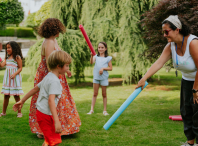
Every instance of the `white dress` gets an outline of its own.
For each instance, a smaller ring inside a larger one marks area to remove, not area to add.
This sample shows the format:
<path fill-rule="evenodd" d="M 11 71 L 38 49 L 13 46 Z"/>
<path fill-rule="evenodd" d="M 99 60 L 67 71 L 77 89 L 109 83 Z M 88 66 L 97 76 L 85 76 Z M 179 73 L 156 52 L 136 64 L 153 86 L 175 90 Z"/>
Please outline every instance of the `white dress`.
<path fill-rule="evenodd" d="M 14 79 L 11 79 L 10 76 L 18 70 L 18 66 L 17 62 L 13 59 L 7 59 L 6 62 L 6 68 L 3 81 L 3 85 L 1 93 L 5 95 L 9 95 L 12 96 L 10 95 L 16 96 L 23 95 L 24 93 L 21 86 L 22 84 L 22 78 L 20 73 L 16 75 Z"/>

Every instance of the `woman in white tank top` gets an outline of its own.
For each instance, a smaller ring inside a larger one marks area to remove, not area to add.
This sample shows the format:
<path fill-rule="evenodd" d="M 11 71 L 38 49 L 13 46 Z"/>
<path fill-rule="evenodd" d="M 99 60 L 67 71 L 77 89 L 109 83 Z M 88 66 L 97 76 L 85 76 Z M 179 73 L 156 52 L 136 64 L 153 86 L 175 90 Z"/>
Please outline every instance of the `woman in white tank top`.
<path fill-rule="evenodd" d="M 147 79 L 153 75 L 160 69 L 161 69 L 168 60 L 172 58 L 174 68 L 181 71 L 182 75 L 181 87 L 180 98 L 180 110 L 182 117 L 184 125 L 184 131 L 187 141 L 183 146 L 194 145 L 194 143 L 198 143 L 198 86 L 198 74 L 197 70 L 198 64 L 198 41 L 196 36 L 190 34 L 190 29 L 183 19 L 180 18 L 176 15 L 171 15 L 162 22 L 162 29 L 164 33 L 164 37 L 166 37 L 168 42 L 163 51 L 161 55 L 158 59 L 150 68 L 147 72 L 139 82 L 136 88 L 141 87 L 143 88 Z"/>

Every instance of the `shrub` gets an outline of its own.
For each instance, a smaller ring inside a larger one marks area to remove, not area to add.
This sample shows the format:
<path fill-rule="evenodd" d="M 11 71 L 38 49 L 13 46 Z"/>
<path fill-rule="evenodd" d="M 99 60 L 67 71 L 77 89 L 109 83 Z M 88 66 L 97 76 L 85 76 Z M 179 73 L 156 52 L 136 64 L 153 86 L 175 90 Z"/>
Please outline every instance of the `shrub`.
<path fill-rule="evenodd" d="M 4 30 L 0 30 L 0 36 L 10 36 L 25 37 L 35 37 L 34 33 L 33 35 L 33 30 L 32 28 L 24 27 L 8 27 Z"/>

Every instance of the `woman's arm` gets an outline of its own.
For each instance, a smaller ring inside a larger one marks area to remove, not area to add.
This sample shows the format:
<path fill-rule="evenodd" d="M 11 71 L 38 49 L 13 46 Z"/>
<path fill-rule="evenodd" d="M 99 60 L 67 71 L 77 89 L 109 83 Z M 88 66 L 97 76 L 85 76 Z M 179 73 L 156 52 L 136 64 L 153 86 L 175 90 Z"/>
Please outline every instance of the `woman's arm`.
<path fill-rule="evenodd" d="M 198 68 L 198 40 L 192 40 L 189 46 L 189 50 L 192 57 L 194 61 L 196 68 Z M 197 71 L 195 78 L 194 85 L 193 84 L 193 89 L 198 90 L 198 73 Z M 193 93 L 193 94 L 194 100 L 193 98 L 194 103 L 197 102 L 198 104 L 198 91 L 197 93 Z"/>
<path fill-rule="evenodd" d="M 135 87 L 137 88 L 141 87 L 143 91 L 144 84 L 145 86 L 145 81 L 150 77 L 155 74 L 158 70 L 162 68 L 165 63 L 170 59 L 171 59 L 171 45 L 169 42 L 165 47 L 161 55 L 158 59 L 149 69 L 140 81 L 139 81 L 137 86 Z"/>
<path fill-rule="evenodd" d="M 14 79 L 16 75 L 20 73 L 22 70 L 22 60 L 20 56 L 17 56 L 16 59 L 16 61 L 18 65 L 18 69 L 15 73 L 10 76 L 12 80 L 13 79 Z"/>
<path fill-rule="evenodd" d="M 53 117 L 55 124 L 55 132 L 57 133 L 61 133 L 62 132 L 62 128 L 58 117 L 56 107 L 54 99 L 55 101 L 55 95 L 54 94 L 50 94 L 49 97 L 48 101 L 49 107 Z"/>

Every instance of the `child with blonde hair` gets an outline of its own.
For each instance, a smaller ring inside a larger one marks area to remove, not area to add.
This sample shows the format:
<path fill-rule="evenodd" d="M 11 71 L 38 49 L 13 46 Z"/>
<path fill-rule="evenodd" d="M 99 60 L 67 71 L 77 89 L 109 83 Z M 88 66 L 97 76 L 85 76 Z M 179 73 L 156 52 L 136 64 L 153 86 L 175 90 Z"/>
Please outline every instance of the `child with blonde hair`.
<path fill-rule="evenodd" d="M 61 123 L 60 122 L 57 114 L 56 107 L 61 96 L 62 92 L 62 87 L 60 83 L 59 76 L 59 74 L 65 74 L 69 69 L 69 65 L 71 62 L 71 56 L 67 53 L 63 51 L 59 50 L 61 51 L 55 51 L 50 54 L 47 62 L 48 66 L 51 71 L 45 76 L 43 80 L 39 83 L 32 89 L 18 102 L 13 106 L 13 111 L 21 110 L 22 107 L 25 101 L 33 95 L 39 91 L 39 95 L 37 100 L 36 107 L 37 108 L 36 115 L 38 123 L 44 135 L 45 140 L 42 146 L 57 146 L 62 142 L 60 134 L 62 131 Z"/>

